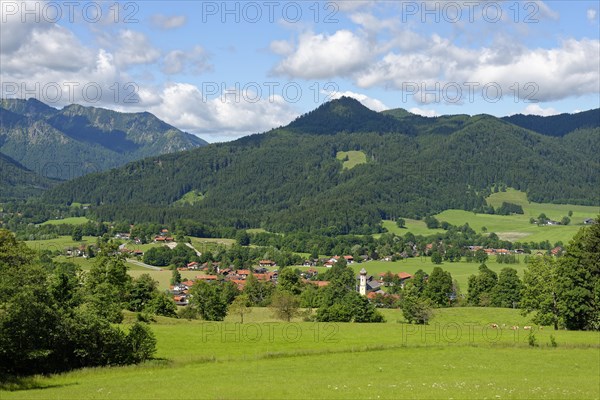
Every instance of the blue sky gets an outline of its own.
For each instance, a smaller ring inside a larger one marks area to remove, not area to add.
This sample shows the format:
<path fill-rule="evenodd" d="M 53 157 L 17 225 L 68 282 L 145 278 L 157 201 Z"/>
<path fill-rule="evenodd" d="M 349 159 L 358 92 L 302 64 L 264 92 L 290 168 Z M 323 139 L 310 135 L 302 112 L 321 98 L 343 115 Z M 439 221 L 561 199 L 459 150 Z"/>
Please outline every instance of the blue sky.
<path fill-rule="evenodd" d="M 499 116 L 521 113 L 548 115 L 600 107 L 599 1 L 396 1 L 392 2 L 356 1 L 331 2 L 227 1 L 28 2 L 1 0 L 0 73 L 3 97 L 35 97 L 58 108 L 73 102 L 125 111 L 149 111 L 168 122 L 212 142 L 229 140 L 283 125 L 332 98 L 348 94 L 376 111 L 399 107 L 424 115 L 488 113 Z"/>

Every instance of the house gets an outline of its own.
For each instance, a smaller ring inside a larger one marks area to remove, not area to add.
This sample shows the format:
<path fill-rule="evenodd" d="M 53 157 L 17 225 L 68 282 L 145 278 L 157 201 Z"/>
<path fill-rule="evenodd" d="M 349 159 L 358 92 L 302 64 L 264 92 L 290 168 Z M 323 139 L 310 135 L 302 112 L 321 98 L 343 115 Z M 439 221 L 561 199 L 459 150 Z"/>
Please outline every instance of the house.
<path fill-rule="evenodd" d="M 181 306 L 186 306 L 189 304 L 188 295 L 184 294 L 182 295 L 175 295 L 174 294 L 173 299 L 176 305 Z"/>
<path fill-rule="evenodd" d="M 178 284 L 170 286 L 171 292 L 177 294 L 181 294 L 188 291 L 189 290 L 189 286 L 185 285 L 183 282 Z"/>
<path fill-rule="evenodd" d="M 276 265 L 276 263 L 274 261 L 270 260 L 260 260 L 259 262 L 259 266 L 261 267 L 268 268 L 275 267 Z"/>
<path fill-rule="evenodd" d="M 232 279 L 229 281 L 237 285 L 238 290 L 243 290 L 246 284 L 246 281 L 244 280 Z"/>
<path fill-rule="evenodd" d="M 197 280 L 208 281 L 214 281 L 218 280 L 218 276 L 216 275 L 197 275 L 196 278 Z"/>
<path fill-rule="evenodd" d="M 317 265 L 317 261 L 313 260 L 304 260 L 303 265 L 305 267 L 313 267 Z"/>
<path fill-rule="evenodd" d="M 241 279 L 245 279 L 250 275 L 251 271 L 247 269 L 241 269 L 239 270 L 238 270 L 234 273 Z"/>
<path fill-rule="evenodd" d="M 116 233 L 115 236 L 116 239 L 120 239 L 129 240 L 130 238 L 130 234 L 128 233 Z"/>
<path fill-rule="evenodd" d="M 199 263 L 194 261 L 187 264 L 187 268 L 191 270 L 195 270 L 199 269 Z"/>
<path fill-rule="evenodd" d="M 192 288 L 190 287 L 194 285 L 194 281 L 188 280 L 184 281 L 180 283 L 188 288 L 186 289 Z"/>
<path fill-rule="evenodd" d="M 342 257 L 346 260 L 347 264 L 351 264 L 354 263 L 354 259 L 353 256 L 349 255 L 346 255 Z"/>
<path fill-rule="evenodd" d="M 334 262 L 333 262 L 329 260 L 330 261 L 326 261 L 324 264 L 325 267 L 330 268 L 336 263 Z"/>
<path fill-rule="evenodd" d="M 560 246 L 556 246 L 558 247 L 553 248 L 550 252 L 552 255 L 557 256 L 561 255 L 563 251 L 563 248 Z"/>

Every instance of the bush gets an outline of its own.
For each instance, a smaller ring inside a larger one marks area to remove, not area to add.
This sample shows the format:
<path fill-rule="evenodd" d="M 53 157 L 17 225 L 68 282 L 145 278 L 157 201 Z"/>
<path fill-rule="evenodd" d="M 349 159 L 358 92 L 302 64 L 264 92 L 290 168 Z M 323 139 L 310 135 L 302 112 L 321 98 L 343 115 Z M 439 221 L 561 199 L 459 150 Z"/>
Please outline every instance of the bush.
<path fill-rule="evenodd" d="M 148 325 L 136 322 L 131 328 L 127 336 L 127 340 L 129 345 L 130 355 L 129 363 L 137 363 L 151 359 L 156 351 L 156 339 L 153 333 L 148 326 Z"/>
<path fill-rule="evenodd" d="M 402 310 L 404 318 L 410 323 L 421 324 L 427 324 L 431 318 L 433 313 L 431 304 L 429 299 L 420 298 L 413 295 L 408 295 L 403 299 L 402 306 Z"/>
<path fill-rule="evenodd" d="M 534 333 L 530 331 L 528 337 L 528 342 L 529 346 L 533 347 L 537 347 L 538 345 L 537 339 Z"/>
<path fill-rule="evenodd" d="M 178 317 L 182 319 L 193 320 L 198 319 L 199 315 L 197 311 L 197 310 L 192 307 L 187 306 L 182 308 L 177 312 Z"/>

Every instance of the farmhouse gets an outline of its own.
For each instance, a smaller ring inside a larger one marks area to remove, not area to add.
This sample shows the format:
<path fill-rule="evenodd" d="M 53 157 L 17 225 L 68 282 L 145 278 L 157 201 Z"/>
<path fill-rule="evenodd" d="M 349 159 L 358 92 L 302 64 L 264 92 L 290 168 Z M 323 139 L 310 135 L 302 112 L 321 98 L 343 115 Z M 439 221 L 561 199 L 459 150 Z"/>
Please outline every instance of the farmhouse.
<path fill-rule="evenodd" d="M 270 260 L 260 260 L 259 262 L 259 266 L 267 268 L 274 267 L 276 266 L 276 263 L 274 261 Z"/>

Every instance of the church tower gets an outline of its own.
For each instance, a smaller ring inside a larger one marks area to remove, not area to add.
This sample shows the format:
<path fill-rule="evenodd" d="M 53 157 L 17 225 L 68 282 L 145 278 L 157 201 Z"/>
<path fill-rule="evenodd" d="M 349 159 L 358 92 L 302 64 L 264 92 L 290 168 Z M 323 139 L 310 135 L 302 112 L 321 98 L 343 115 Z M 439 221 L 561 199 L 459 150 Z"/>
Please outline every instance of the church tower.
<path fill-rule="evenodd" d="M 367 272 L 363 267 L 360 271 L 359 291 L 360 295 L 365 296 L 366 296 L 367 274 Z"/>

